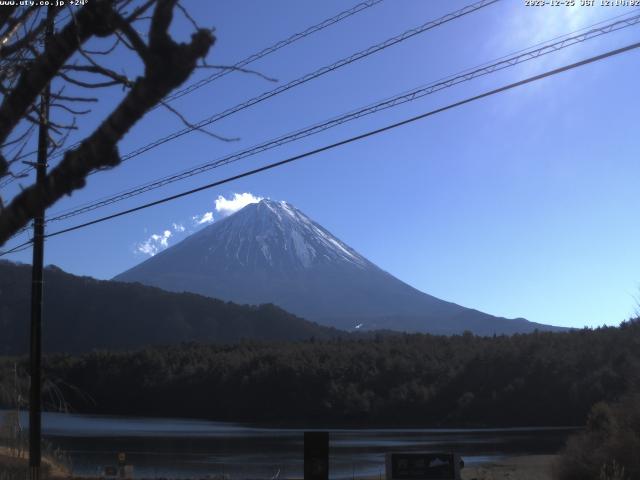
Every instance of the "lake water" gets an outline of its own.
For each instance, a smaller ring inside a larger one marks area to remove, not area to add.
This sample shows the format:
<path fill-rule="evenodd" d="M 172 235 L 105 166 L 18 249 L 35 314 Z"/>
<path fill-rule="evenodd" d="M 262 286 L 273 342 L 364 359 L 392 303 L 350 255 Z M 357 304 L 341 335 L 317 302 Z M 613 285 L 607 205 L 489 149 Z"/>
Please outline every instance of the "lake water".
<path fill-rule="evenodd" d="M 69 454 L 74 474 L 95 474 L 103 466 L 117 464 L 117 452 L 125 452 L 129 463 L 134 465 L 134 476 L 141 477 L 201 478 L 220 476 L 232 479 L 261 479 L 303 477 L 303 429 L 267 428 L 202 420 L 137 418 L 47 413 L 43 417 L 43 433 L 46 439 Z M 461 454 L 466 464 L 481 463 L 512 455 L 556 453 L 572 430 L 565 428 L 461 429 L 366 429 L 330 429 L 330 476 L 336 479 L 365 475 L 370 476 L 384 475 L 384 453 L 391 451 L 449 451 Z"/>

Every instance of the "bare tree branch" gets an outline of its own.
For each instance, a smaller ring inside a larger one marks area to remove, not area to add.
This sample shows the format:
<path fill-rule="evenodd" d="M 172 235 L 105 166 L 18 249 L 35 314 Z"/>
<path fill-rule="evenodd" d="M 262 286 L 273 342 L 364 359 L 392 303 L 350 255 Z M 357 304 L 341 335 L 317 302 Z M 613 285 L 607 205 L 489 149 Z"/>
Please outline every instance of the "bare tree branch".
<path fill-rule="evenodd" d="M 67 140 L 72 130 L 73 129 L 68 129 L 65 134 L 61 139 L 57 140 L 50 137 L 50 143 L 52 146 L 48 152 L 48 157 L 54 153 L 59 149 L 63 147 Z M 74 116 L 73 122 L 73 126 L 76 127 L 76 120 Z"/>
<path fill-rule="evenodd" d="M 180 2 L 178 1 L 176 5 L 177 7 L 182 13 L 186 19 L 190 22 L 193 27 L 197 30 L 201 29 L 201 28 L 195 20 L 186 9 L 182 6 Z"/>
<path fill-rule="evenodd" d="M 8 17 L 6 21 L 6 29 L 1 38 L 0 39 L 0 44 L 5 45 L 16 32 L 25 24 L 28 19 L 36 10 L 35 8 L 29 8 L 23 10 L 18 16 L 14 18 Z"/>
<path fill-rule="evenodd" d="M 17 7 L 17 5 L 6 5 L 8 6 L 4 6 L 4 8 L 0 9 L 0 28 L 4 28 L 5 26 L 9 21 L 15 11 Z"/>
<path fill-rule="evenodd" d="M 5 142 L 4 144 L 0 145 L 0 148 L 3 149 L 9 146 L 20 142 L 29 136 L 30 132 L 34 129 L 32 124 L 24 133 L 15 139 L 10 141 Z"/>
<path fill-rule="evenodd" d="M 130 23 L 140 18 L 152 5 L 156 3 L 157 0 L 147 0 L 145 3 L 133 11 L 130 15 L 125 18 L 126 22 Z M 118 12 L 121 14 L 123 12 Z"/>
<path fill-rule="evenodd" d="M 94 97 L 75 97 L 65 96 L 58 94 L 51 94 L 51 98 L 57 100 L 73 102 L 91 102 L 93 103 L 98 102 L 98 98 Z"/>
<path fill-rule="evenodd" d="M 114 80 L 102 82 L 87 82 L 83 81 L 73 78 L 66 74 L 59 72 L 59 76 L 68 82 L 79 87 L 90 89 L 102 88 L 111 86 L 122 85 L 122 82 L 118 80 Z"/>
<path fill-rule="evenodd" d="M 107 68 L 97 65 L 66 65 L 61 69 L 66 71 L 66 70 L 99 74 L 110 78 L 114 81 L 123 85 L 130 87 L 133 82 L 127 77 Z"/>
<path fill-rule="evenodd" d="M 116 166 L 121 162 L 117 144 L 122 138 L 151 108 L 161 102 L 163 98 L 187 79 L 195 69 L 199 60 L 206 56 L 215 39 L 210 30 L 198 30 L 192 35 L 190 44 L 177 44 L 167 33 L 172 20 L 176 0 L 157 0 L 150 25 L 144 74 L 136 79 L 124 98 L 99 126 L 75 148 L 67 151 L 59 164 L 48 173 L 43 185 L 32 185 L 13 198 L 0 214 L 0 245 L 28 223 L 42 206 L 49 207 L 61 198 L 84 186 L 86 182 L 86 176 L 92 171 Z M 44 65 L 44 58 L 37 58 L 33 69 L 39 69 L 39 74 L 31 76 L 32 81 L 38 85 L 43 85 L 64 66 L 69 57 L 91 34 L 104 35 L 120 22 L 118 15 L 112 8 L 103 12 L 108 18 L 102 17 L 98 21 L 95 15 L 97 5 L 106 6 L 104 1 L 94 0 L 80 11 L 75 22 L 71 22 L 57 37 L 54 48 L 49 49 L 41 56 L 47 58 L 49 65 Z M 16 98 L 6 106 L 7 98 L 0 107 L 0 141 L 11 131 L 17 111 L 23 115 L 39 91 L 32 95 L 34 87 L 22 79 L 12 94 L 19 88 L 26 95 L 31 95 L 31 100 L 20 104 Z M 102 27 L 88 25 L 92 20 L 101 22 Z M 88 6 L 93 6 L 91 13 L 85 13 Z"/>
<path fill-rule="evenodd" d="M 85 115 L 91 112 L 91 110 L 90 109 L 84 110 L 75 110 L 63 104 L 53 102 L 55 103 L 51 103 L 50 108 L 59 108 L 66 111 L 71 114 L 76 115 Z"/>
<path fill-rule="evenodd" d="M 37 96 L 52 79 L 80 45 L 93 35 L 104 36 L 113 31 L 113 10 L 110 0 L 93 0 L 83 7 L 76 16 L 76 22 L 71 22 L 59 33 L 53 35 L 45 52 L 36 59 L 30 69 L 23 72 L 15 87 L 3 100 L 0 106 L 0 142 L 3 142 L 16 125 L 23 117 L 30 105 L 34 103 Z M 3 172 L 0 165 L 0 177 Z"/>
<path fill-rule="evenodd" d="M 198 69 L 207 69 L 228 70 L 237 71 L 242 73 L 255 75 L 260 77 L 267 81 L 276 83 L 280 80 L 266 75 L 258 71 L 234 66 L 216 65 L 212 65 L 205 63 L 202 64 L 197 66 Z"/>
<path fill-rule="evenodd" d="M 135 50 L 144 62 L 146 64 L 150 60 L 147 55 L 149 55 L 147 46 L 142 39 L 129 22 L 118 16 L 117 19 L 118 29 L 124 34 L 128 41 L 127 45 L 131 49 Z"/>
<path fill-rule="evenodd" d="M 5 58 L 22 49 L 33 42 L 44 30 L 47 20 L 43 19 L 38 26 L 28 31 L 21 39 L 17 40 L 12 44 L 0 47 L 0 58 Z M 8 36 L 2 39 L 3 45 L 8 40 Z"/>
<path fill-rule="evenodd" d="M 188 119 L 177 110 L 161 99 L 160 104 L 172 113 L 178 117 L 185 126 L 194 130 L 205 134 L 215 139 L 227 142 L 232 142 L 240 140 L 240 138 L 231 138 L 218 135 L 194 124 L 188 121 Z"/>
<path fill-rule="evenodd" d="M 117 47 L 120 43 L 120 39 L 116 38 L 113 44 L 105 50 L 91 50 L 83 49 L 83 51 L 90 55 L 100 55 L 102 56 L 111 54 Z"/>

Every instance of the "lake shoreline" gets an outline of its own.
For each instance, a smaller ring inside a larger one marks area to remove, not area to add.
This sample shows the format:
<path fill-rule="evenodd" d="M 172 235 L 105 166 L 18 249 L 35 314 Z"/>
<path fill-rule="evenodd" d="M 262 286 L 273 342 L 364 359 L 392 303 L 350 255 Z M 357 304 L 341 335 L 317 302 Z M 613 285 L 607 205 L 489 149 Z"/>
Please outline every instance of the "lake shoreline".
<path fill-rule="evenodd" d="M 483 464 L 466 466 L 462 471 L 462 480 L 553 480 L 553 466 L 559 455 L 526 455 L 521 456 L 506 457 L 498 461 L 494 461 Z M 48 460 L 45 464 L 51 468 L 50 480 L 94 480 L 101 477 L 84 475 L 71 475 L 65 471 L 63 467 L 56 466 Z M 9 466 L 14 469 L 27 467 L 27 458 L 18 458 L 8 455 L 6 451 L 0 450 L 0 469 Z M 384 477 L 376 476 L 356 476 L 356 480 L 383 480 Z M 157 480 L 165 477 L 141 477 L 140 480 Z M 200 480 L 205 477 L 194 477 L 186 480 Z"/>
<path fill-rule="evenodd" d="M 117 465 L 119 452 L 125 453 L 128 464 L 133 465 L 137 478 L 225 478 L 270 478 L 279 472 L 281 479 L 302 477 L 303 467 L 303 432 L 315 429 L 308 425 L 283 429 L 216 422 L 158 418 L 92 416 L 43 413 L 43 438 L 53 447 L 63 452 L 75 478 L 94 477 L 102 467 Z M 566 440 L 575 430 L 541 427 L 475 429 L 361 428 L 328 429 L 323 424 L 323 430 L 329 430 L 330 466 L 334 478 L 350 480 L 354 477 L 378 479 L 384 475 L 384 455 L 389 452 L 455 452 L 462 456 L 469 470 L 479 465 L 497 464 L 507 458 L 530 455 L 550 455 L 561 451 Z M 21 416 L 21 424 L 26 428 L 27 414 Z"/>
<path fill-rule="evenodd" d="M 348 422 L 315 420 L 284 420 L 280 421 L 253 419 L 242 419 L 238 420 L 184 415 L 150 415 L 143 412 L 138 413 L 130 412 L 125 413 L 76 410 L 71 414 L 91 417 L 112 418 L 116 419 L 125 418 L 133 418 L 151 420 L 199 421 L 220 424 L 231 424 L 249 428 L 311 430 L 368 430 L 372 429 L 407 430 L 472 431 L 528 431 L 579 430 L 583 429 L 585 425 L 543 425 L 499 424 L 465 423 L 421 423 L 417 421 L 406 422 L 376 421 L 369 419 Z M 43 410 L 42 413 L 53 414 L 64 414 L 68 412 Z M 0 405 L 0 415 L 13 410 Z M 23 415 L 29 414 L 27 410 L 20 410 Z"/>

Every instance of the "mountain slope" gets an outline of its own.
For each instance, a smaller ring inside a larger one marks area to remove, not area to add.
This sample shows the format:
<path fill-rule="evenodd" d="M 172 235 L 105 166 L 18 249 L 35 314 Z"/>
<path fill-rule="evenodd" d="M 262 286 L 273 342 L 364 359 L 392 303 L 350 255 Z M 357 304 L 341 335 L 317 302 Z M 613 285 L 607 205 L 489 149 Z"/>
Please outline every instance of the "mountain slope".
<path fill-rule="evenodd" d="M 312 338 L 324 339 L 338 336 L 339 332 L 298 318 L 270 304 L 257 307 L 238 305 L 188 293 L 173 293 L 146 286 L 126 284 L 70 275 L 55 267 L 47 267 L 45 271 L 43 328 L 44 352 L 82 352 L 94 349 L 132 349 L 149 345 L 170 344 L 195 341 L 205 343 L 235 343 L 241 340 L 299 340 Z M 23 354 L 28 352 L 30 305 L 29 299 L 31 266 L 0 262 L 0 354 Z"/>
<path fill-rule="evenodd" d="M 382 270 L 288 203 L 262 199 L 259 203 L 249 205 L 236 213 L 213 224 L 133 268 L 115 277 L 118 281 L 137 282 L 173 291 L 187 291 L 241 303 L 259 304 L 270 302 L 307 319 L 343 329 L 388 329 L 413 332 L 454 333 L 469 330 L 477 334 L 512 333 L 554 328 L 518 319 L 512 320 L 496 317 L 441 300 L 417 290 Z"/>

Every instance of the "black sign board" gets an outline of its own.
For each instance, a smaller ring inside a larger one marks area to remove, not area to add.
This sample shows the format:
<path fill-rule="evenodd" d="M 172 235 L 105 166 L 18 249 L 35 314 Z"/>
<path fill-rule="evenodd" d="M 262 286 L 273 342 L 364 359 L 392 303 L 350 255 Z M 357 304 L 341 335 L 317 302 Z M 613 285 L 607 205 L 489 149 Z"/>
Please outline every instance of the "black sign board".
<path fill-rule="evenodd" d="M 387 480 L 456 480 L 460 478 L 460 458 L 457 454 L 445 453 L 391 453 L 387 455 Z"/>
<path fill-rule="evenodd" d="M 105 466 L 104 469 L 104 475 L 108 477 L 116 477 L 118 474 L 118 469 L 114 466 Z"/>
<path fill-rule="evenodd" d="M 328 432 L 304 432 L 304 480 L 328 480 L 329 476 L 329 436 Z"/>

